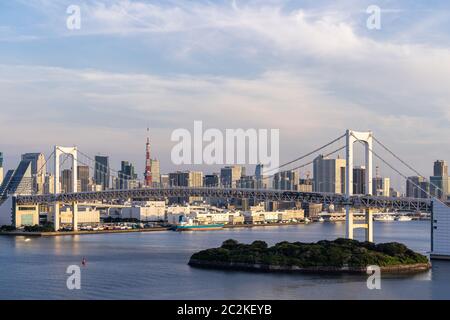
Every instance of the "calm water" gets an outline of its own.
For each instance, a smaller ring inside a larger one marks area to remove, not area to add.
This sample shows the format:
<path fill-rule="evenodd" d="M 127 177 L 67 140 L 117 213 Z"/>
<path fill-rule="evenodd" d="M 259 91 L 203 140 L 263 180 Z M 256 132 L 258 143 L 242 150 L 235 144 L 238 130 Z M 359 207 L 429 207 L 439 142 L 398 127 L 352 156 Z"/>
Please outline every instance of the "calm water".
<path fill-rule="evenodd" d="M 270 245 L 284 240 L 307 242 L 340 237 L 344 234 L 344 224 L 316 223 L 309 225 L 227 230 L 196 233 L 177 233 L 173 232 L 70 236 L 46 238 L 0 237 L 0 299 L 339 299 L 450 299 L 450 262 L 435 262 L 432 271 L 414 276 L 382 277 L 382 290 L 368 290 L 364 276 L 332 276 L 265 274 L 194 269 L 186 265 L 191 254 L 202 249 L 219 246 L 224 240 L 231 238 L 247 243 L 257 239 L 266 240 Z M 405 222 L 375 223 L 376 242 L 399 241 L 422 253 L 428 253 L 430 240 L 429 222 Z M 68 265 L 80 264 L 83 256 L 87 258 L 87 267 L 82 268 L 82 290 L 69 291 L 66 287 L 67 276 L 65 272 Z M 357 233 L 358 239 L 362 238 L 362 233 Z"/>

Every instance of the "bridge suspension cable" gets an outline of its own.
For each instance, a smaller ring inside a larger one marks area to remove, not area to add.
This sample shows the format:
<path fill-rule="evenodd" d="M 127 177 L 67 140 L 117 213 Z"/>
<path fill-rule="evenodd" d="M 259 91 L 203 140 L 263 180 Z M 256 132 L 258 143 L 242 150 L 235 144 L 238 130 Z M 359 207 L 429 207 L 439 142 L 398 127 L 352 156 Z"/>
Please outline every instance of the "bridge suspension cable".
<path fill-rule="evenodd" d="M 389 153 L 404 165 L 409 169 L 419 176 L 425 178 L 423 179 L 430 180 L 423 175 L 414 168 L 407 163 L 398 156 L 380 141 L 374 137 L 373 138 L 374 140 Z M 430 185 L 431 185 L 438 190 L 442 192 L 445 192 L 441 188 L 430 181 L 429 180 Z"/>
<path fill-rule="evenodd" d="M 266 173 L 266 174 L 274 171 L 278 171 L 278 170 L 291 164 L 304 159 L 312 155 L 329 146 L 340 140 L 346 136 L 346 134 L 344 134 L 326 144 L 310 152 L 295 159 L 281 165 L 276 168 L 271 169 L 264 173 Z"/>
<path fill-rule="evenodd" d="M 408 180 L 416 187 L 425 193 L 428 197 L 429 199 L 431 196 L 431 194 L 427 191 L 423 189 L 420 185 L 418 185 L 409 179 L 408 178 L 408 177 L 397 169 L 391 164 L 383 158 L 376 152 L 371 148 L 368 148 L 370 152 L 374 155 L 393 170 L 396 172 L 406 180 Z M 364 142 L 359 139 L 353 134 L 352 135 L 356 140 L 357 141 L 363 145 L 364 145 Z M 443 203 L 442 201 L 438 199 L 441 203 Z"/>

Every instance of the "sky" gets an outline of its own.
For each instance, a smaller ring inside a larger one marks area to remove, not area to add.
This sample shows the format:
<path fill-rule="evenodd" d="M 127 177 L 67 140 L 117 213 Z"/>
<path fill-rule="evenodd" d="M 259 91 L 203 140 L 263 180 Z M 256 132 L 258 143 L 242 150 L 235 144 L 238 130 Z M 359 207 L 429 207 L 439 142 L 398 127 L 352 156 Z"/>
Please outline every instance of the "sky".
<path fill-rule="evenodd" d="M 194 120 L 201 120 L 207 128 L 280 129 L 280 163 L 286 162 L 317 147 L 344 133 L 346 129 L 368 130 L 424 175 L 432 175 L 432 162 L 437 159 L 450 160 L 450 3 L 446 1 L 369 1 L 361 0 L 335 1 L 313 0 L 220 1 L 68 0 L 10 0 L 0 2 L 0 149 L 5 155 L 5 168 L 15 167 L 21 153 L 40 151 L 50 154 L 53 145 L 76 146 L 89 155 L 108 154 L 116 168 L 121 160 L 132 161 L 140 174 L 144 167 L 146 128 L 150 127 L 153 156 L 160 160 L 163 172 L 180 169 L 171 162 L 170 153 L 174 144 L 169 138 L 177 127 L 192 130 Z M 381 29 L 367 29 L 367 9 L 372 4 L 381 8 Z M 81 29 L 67 29 L 67 8 L 72 5 L 80 6 Z"/>

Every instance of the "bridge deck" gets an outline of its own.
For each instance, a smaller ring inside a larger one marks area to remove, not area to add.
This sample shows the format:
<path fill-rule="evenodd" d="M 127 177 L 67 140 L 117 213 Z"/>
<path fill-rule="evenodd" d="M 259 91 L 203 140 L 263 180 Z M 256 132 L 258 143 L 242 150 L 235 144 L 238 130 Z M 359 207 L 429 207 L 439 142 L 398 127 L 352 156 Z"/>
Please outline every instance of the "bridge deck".
<path fill-rule="evenodd" d="M 17 204 L 21 205 L 30 204 L 47 204 L 57 202 L 67 202 L 65 203 L 77 202 L 82 203 L 96 201 L 123 201 L 131 199 L 136 200 L 169 197 L 207 197 L 244 199 L 242 198 L 254 199 L 262 201 L 295 201 L 339 205 L 344 205 L 348 204 L 352 207 L 390 209 L 429 212 L 431 209 L 431 201 L 427 199 L 401 198 L 380 197 L 365 195 L 356 195 L 352 196 L 347 200 L 344 194 L 290 191 L 263 189 L 218 188 L 197 187 L 193 188 L 185 187 L 176 187 L 174 188 L 151 188 L 124 190 L 113 190 L 94 192 L 84 192 L 41 195 L 23 195 L 17 196 Z"/>

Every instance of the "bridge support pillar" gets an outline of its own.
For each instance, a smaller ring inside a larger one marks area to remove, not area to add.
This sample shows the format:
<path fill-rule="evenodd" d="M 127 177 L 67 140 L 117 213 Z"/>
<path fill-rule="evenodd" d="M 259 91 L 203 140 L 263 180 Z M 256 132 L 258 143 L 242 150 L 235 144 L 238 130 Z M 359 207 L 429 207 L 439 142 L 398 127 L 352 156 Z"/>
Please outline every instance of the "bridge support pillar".
<path fill-rule="evenodd" d="M 353 218 L 353 214 L 350 210 L 350 208 L 348 204 L 346 207 L 346 238 L 349 239 L 353 239 L 354 235 L 353 234 L 354 227 Z"/>
<path fill-rule="evenodd" d="M 78 203 L 76 202 L 73 203 L 72 218 L 72 223 L 73 231 L 78 231 Z"/>
<path fill-rule="evenodd" d="M 373 214 L 371 209 L 366 209 L 365 216 L 366 232 L 366 241 L 371 242 L 373 242 Z"/>
<path fill-rule="evenodd" d="M 54 209 L 53 215 L 54 231 L 59 231 L 60 227 L 60 203 L 55 201 L 53 211 Z"/>

